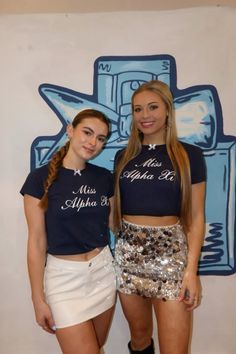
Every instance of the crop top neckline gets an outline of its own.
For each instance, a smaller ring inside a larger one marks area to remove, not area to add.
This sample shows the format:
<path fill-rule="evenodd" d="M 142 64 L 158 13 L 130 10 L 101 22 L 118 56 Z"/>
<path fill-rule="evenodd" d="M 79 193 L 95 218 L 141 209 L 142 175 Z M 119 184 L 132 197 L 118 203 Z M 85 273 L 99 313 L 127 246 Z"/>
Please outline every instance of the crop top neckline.
<path fill-rule="evenodd" d="M 62 165 L 61 168 L 62 169 L 68 171 L 74 172 L 74 171 L 78 169 L 75 169 L 68 167 Z M 82 171 L 81 172 L 85 170 L 87 167 L 87 163 L 84 168 L 78 170 Z"/>
<path fill-rule="evenodd" d="M 142 148 L 140 148 L 144 151 L 148 150 L 151 151 L 160 150 L 158 149 L 166 148 L 166 144 L 142 144 Z"/>
<path fill-rule="evenodd" d="M 61 166 L 61 170 L 65 173 L 69 175 L 72 173 L 75 175 L 73 176 L 81 176 L 83 172 L 83 175 L 87 169 L 88 165 L 87 167 L 87 162 L 85 166 L 85 167 L 81 169 L 74 169 L 69 167 L 63 166 Z"/>

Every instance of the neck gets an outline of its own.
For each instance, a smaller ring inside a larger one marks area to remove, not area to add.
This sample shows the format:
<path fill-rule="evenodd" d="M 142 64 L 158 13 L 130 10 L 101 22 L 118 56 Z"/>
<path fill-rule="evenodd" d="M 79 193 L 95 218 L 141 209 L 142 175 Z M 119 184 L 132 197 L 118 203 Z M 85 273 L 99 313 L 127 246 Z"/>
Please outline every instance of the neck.
<path fill-rule="evenodd" d="M 162 145 L 166 143 L 166 128 L 165 126 L 162 128 L 157 132 L 149 134 L 144 134 L 143 137 L 143 144 L 147 145 L 150 144 Z"/>
<path fill-rule="evenodd" d="M 145 139 L 144 137 L 143 144 L 144 145 L 164 145 L 165 143 L 164 138 L 163 140 L 153 139 Z"/>
<path fill-rule="evenodd" d="M 86 162 L 84 161 L 73 161 L 73 159 L 70 159 L 67 155 L 63 160 L 63 166 L 66 168 L 74 170 L 83 170 L 85 168 L 86 164 Z"/>

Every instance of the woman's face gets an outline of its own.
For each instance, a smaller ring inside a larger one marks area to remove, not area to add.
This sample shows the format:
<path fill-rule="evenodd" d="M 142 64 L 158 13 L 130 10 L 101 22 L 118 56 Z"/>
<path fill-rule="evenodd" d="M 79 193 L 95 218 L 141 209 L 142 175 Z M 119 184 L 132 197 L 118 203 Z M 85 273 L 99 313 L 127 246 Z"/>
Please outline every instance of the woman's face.
<path fill-rule="evenodd" d="M 94 116 L 90 118 L 86 118 L 81 121 L 74 129 L 71 124 L 67 129 L 68 136 L 70 139 L 70 145 L 69 152 L 73 153 L 75 158 L 76 157 L 80 159 L 86 161 L 96 156 L 100 152 L 104 145 L 106 141 L 108 133 L 108 129 L 106 124 Z"/>
<path fill-rule="evenodd" d="M 143 143 L 148 144 L 164 144 L 166 135 L 166 123 L 168 112 L 165 104 L 161 97 L 157 94 L 151 91 L 144 91 L 135 95 L 133 101 L 133 119 L 136 126 L 139 130 L 143 133 L 144 137 Z"/>

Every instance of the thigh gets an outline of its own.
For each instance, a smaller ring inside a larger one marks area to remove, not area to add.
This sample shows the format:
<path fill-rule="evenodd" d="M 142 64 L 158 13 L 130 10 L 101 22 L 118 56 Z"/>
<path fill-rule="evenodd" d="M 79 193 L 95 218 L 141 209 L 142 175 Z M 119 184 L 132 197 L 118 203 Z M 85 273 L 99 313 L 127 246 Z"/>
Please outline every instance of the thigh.
<path fill-rule="evenodd" d="M 92 321 L 93 321 L 95 331 L 96 335 L 99 345 L 99 347 L 102 347 L 105 343 L 110 327 L 114 312 L 115 306 L 114 306 L 109 309 L 95 317 Z"/>
<path fill-rule="evenodd" d="M 119 297 L 123 312 L 129 324 L 130 329 L 132 335 L 132 332 L 139 332 L 139 331 L 147 333 L 147 335 L 152 335 L 152 304 L 150 299 L 146 298 L 136 295 L 130 295 L 124 294 L 119 292 Z"/>
<path fill-rule="evenodd" d="M 157 318 L 158 334 L 160 350 L 160 354 L 187 354 L 189 345 L 191 329 L 192 319 L 192 313 L 186 310 L 186 305 L 182 302 L 175 300 L 164 301 L 156 299 L 153 302 L 154 310 Z"/>
<path fill-rule="evenodd" d="M 100 354 L 99 346 L 94 327 L 92 320 L 90 320 L 79 324 L 65 328 L 61 328 L 56 330 L 56 335 L 61 348 L 63 354 Z"/>

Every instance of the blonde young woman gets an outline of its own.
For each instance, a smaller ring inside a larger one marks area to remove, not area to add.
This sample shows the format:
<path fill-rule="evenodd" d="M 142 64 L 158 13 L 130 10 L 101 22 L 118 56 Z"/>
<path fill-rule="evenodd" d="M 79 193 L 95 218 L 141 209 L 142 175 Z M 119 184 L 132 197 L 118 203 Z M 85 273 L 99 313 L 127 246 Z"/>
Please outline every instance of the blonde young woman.
<path fill-rule="evenodd" d="M 112 257 L 108 246 L 109 238 L 109 232 L 108 228 L 112 223 L 113 187 L 113 179 L 110 172 L 104 168 L 88 163 L 88 161 L 96 156 L 104 146 L 109 132 L 109 122 L 103 113 L 89 108 L 77 114 L 72 123 L 67 129 L 69 142 L 56 153 L 49 164 L 31 172 L 27 178 L 21 190 L 24 197 L 24 203 L 25 213 L 28 225 L 28 267 L 32 293 L 32 297 L 37 323 L 46 332 L 55 333 L 63 354 L 98 354 L 106 339 L 114 309 L 116 291 L 115 286 L 115 275 Z"/>
<path fill-rule="evenodd" d="M 201 287 L 197 272 L 199 258 L 204 235 L 205 166 L 202 153 L 198 147 L 178 141 L 177 136 L 172 94 L 168 86 L 163 82 L 155 80 L 142 84 L 134 93 L 132 99 L 132 106 L 133 118 L 130 138 L 126 149 L 118 152 L 115 165 L 116 184 L 115 195 L 115 224 L 118 231 L 115 255 L 119 295 L 124 314 L 129 324 L 131 340 L 128 344 L 130 353 L 154 354 L 152 314 L 153 309 L 157 320 L 160 354 L 187 354 L 189 345 L 192 312 L 201 302 Z"/>

